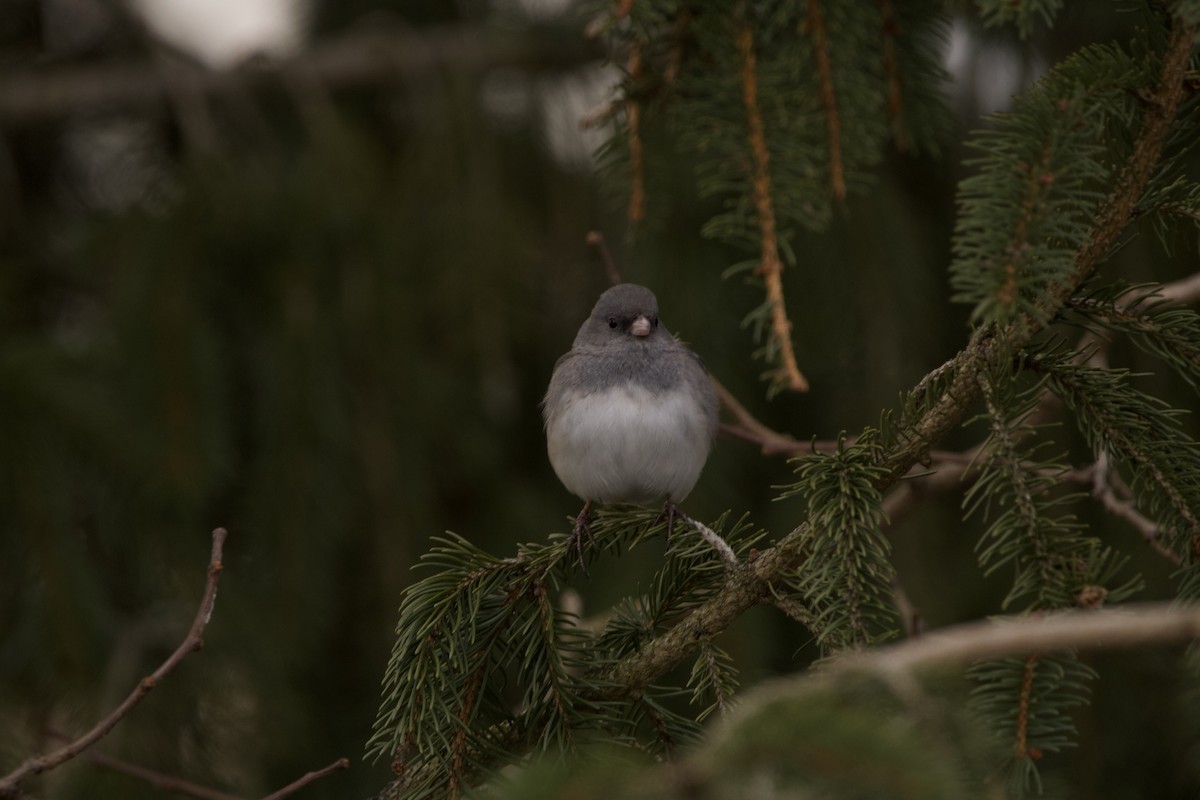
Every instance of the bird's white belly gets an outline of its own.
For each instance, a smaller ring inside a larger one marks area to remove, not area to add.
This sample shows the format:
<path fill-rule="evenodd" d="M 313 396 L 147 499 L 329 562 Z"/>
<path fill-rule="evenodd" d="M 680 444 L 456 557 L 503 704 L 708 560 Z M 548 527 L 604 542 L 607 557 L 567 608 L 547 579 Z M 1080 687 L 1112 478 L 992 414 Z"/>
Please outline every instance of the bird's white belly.
<path fill-rule="evenodd" d="M 704 409 L 684 391 L 657 393 L 632 385 L 623 385 L 587 395 L 576 393 L 563 398 L 562 411 L 548 421 L 547 436 L 550 461 L 562 483 L 580 498 L 606 503 L 631 503 L 646 504 L 669 497 L 677 502 L 683 500 L 697 481 L 710 448 L 711 438 Z"/>

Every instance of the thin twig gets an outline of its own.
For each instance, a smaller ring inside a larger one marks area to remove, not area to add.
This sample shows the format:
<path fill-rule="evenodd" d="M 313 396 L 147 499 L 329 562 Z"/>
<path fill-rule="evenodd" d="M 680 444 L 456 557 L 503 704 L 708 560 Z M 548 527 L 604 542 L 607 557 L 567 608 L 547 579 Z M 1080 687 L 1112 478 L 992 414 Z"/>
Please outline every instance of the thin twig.
<path fill-rule="evenodd" d="M 622 283 L 621 278 L 610 250 L 602 233 L 596 229 L 587 233 L 585 239 L 586 243 L 594 249 L 599 257 L 611 284 L 616 285 Z"/>
<path fill-rule="evenodd" d="M 295 781 L 267 796 L 262 800 L 279 800 L 292 794 L 312 783 L 335 772 L 350 768 L 349 759 L 342 757 L 333 763 L 319 770 L 309 772 Z"/>
<path fill-rule="evenodd" d="M 189 632 L 177 649 L 150 675 L 142 679 L 132 693 L 115 709 L 86 733 L 58 750 L 46 755 L 30 757 L 14 771 L 0 779 L 0 796 L 15 795 L 19 783 L 26 778 L 50 770 L 75 757 L 104 737 L 165 677 L 190 653 L 200 649 L 203 645 L 202 634 L 210 619 L 215 602 L 219 577 L 223 568 L 222 553 L 227 531 L 223 528 L 216 528 L 212 535 L 212 548 L 206 583 L 198 610 Z"/>
<path fill-rule="evenodd" d="M 1200 604 L 1149 603 L 1124 605 L 1117 608 L 1097 610 L 1075 610 L 1021 617 L 974 622 L 929 632 L 921 637 L 870 651 L 850 653 L 832 661 L 831 668 L 841 670 L 862 670 L 883 675 L 906 672 L 943 665 L 964 664 L 1012 656 L 1079 650 L 1121 649 L 1188 641 L 1200 637 Z"/>
<path fill-rule="evenodd" d="M 714 377 L 710 376 L 722 406 L 734 417 L 734 423 L 722 423 L 721 432 L 759 444 L 764 455 L 774 455 L 779 454 L 794 455 L 802 452 L 812 445 L 794 438 L 787 434 L 776 432 L 756 419 L 737 398 Z"/>
<path fill-rule="evenodd" d="M 892 583 L 893 602 L 896 608 L 902 631 L 907 638 L 912 638 L 920 635 L 926 630 L 926 624 L 920 613 L 919 609 L 913 604 L 897 575 L 893 576 Z"/>
<path fill-rule="evenodd" d="M 1159 293 L 1167 303 L 1173 305 L 1200 302 L 1200 271 L 1188 277 L 1165 285 L 1159 289 Z"/>
<path fill-rule="evenodd" d="M 1135 528 L 1150 547 L 1177 566 L 1183 565 L 1181 556 L 1161 541 L 1159 524 L 1139 512 L 1132 500 L 1123 500 L 1117 497 L 1115 489 L 1110 479 L 1109 458 L 1106 449 L 1101 451 L 1093 467 L 1092 482 L 1092 496 L 1108 512 L 1128 522 Z"/>

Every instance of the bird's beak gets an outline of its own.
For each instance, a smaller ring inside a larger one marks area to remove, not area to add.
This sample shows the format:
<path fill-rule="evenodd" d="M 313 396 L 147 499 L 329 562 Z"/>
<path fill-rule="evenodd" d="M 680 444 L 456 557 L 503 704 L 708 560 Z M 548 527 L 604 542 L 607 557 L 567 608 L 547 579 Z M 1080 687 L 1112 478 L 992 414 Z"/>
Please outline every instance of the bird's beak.
<path fill-rule="evenodd" d="M 630 331 L 634 336 L 641 337 L 647 336 L 651 333 L 652 327 L 648 318 L 644 315 L 638 315 L 631 324 Z"/>

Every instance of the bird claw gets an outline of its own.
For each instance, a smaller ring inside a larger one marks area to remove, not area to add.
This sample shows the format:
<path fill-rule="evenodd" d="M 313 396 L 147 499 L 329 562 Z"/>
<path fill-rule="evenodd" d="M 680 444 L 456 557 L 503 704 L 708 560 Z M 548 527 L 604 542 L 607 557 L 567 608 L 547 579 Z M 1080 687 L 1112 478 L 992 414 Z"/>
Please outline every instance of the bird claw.
<path fill-rule="evenodd" d="M 675 522 L 682 514 L 673 500 L 668 499 L 665 504 L 662 511 L 654 524 L 658 524 L 666 520 L 667 524 L 667 543 L 669 547 L 672 544 Z"/>
<path fill-rule="evenodd" d="M 592 501 L 587 501 L 577 517 L 568 540 L 567 549 L 568 554 L 573 548 L 577 555 L 579 566 L 585 576 L 590 577 L 584 558 L 584 539 L 590 545 L 593 541 L 589 523 L 591 513 Z"/>

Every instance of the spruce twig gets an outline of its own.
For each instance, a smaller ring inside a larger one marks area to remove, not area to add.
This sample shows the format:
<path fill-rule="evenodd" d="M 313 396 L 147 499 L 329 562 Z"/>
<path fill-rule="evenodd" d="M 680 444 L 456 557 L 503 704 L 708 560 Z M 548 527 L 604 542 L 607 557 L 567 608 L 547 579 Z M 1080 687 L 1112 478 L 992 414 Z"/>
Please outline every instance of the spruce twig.
<path fill-rule="evenodd" d="M 841 121 L 838 110 L 837 97 L 834 89 L 829 38 L 819 0 L 807 0 L 807 12 L 806 33 L 811 37 L 818 79 L 820 101 L 824 113 L 829 153 L 830 188 L 836 200 L 841 201 L 846 197 L 846 186 L 842 155 L 842 144 Z"/>
<path fill-rule="evenodd" d="M 783 262 L 780 255 L 776 219 L 771 190 L 770 158 L 765 136 L 762 115 L 759 107 L 757 63 L 753 28 L 743 20 L 735 32 L 736 43 L 741 59 L 741 86 L 753 165 L 752 194 L 760 232 L 761 258 L 755 273 L 763 278 L 772 320 L 771 335 L 778 351 L 780 364 L 775 378 L 791 391 L 808 391 L 808 383 L 798 367 L 791 339 L 792 326 L 787 314 L 782 285 Z"/>

